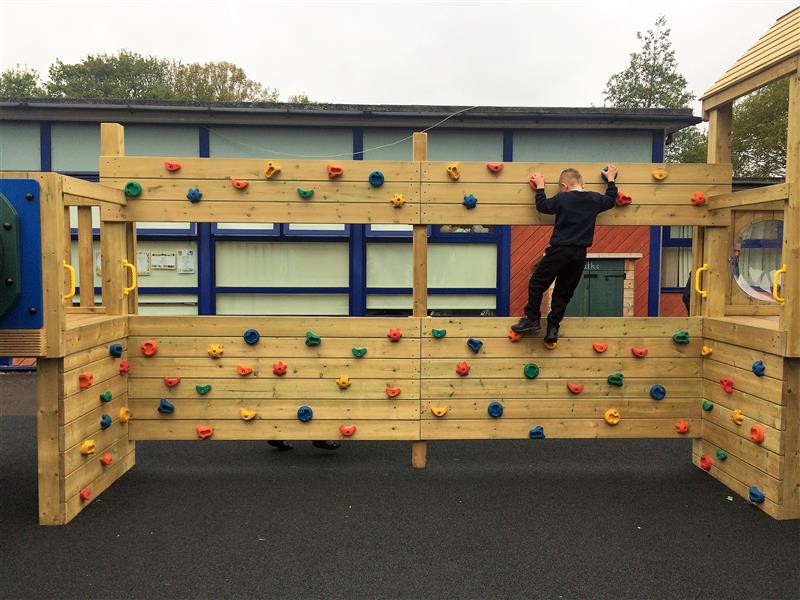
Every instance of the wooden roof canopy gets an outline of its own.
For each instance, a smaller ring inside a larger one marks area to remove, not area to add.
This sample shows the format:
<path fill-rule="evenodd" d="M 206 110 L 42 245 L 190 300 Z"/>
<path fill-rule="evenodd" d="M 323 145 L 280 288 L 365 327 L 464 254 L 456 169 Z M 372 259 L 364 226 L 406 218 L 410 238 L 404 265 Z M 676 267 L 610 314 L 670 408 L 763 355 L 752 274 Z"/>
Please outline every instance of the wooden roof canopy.
<path fill-rule="evenodd" d="M 795 72 L 800 68 L 800 5 L 778 19 L 772 27 L 731 67 L 701 96 L 704 119 L 711 109 L 730 102 L 746 94 Z"/>

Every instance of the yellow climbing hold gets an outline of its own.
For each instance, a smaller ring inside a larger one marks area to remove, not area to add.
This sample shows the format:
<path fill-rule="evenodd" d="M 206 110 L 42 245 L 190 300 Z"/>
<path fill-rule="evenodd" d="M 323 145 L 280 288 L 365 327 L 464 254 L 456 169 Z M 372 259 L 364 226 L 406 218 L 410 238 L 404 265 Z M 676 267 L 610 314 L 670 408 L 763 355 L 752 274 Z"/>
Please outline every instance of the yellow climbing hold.
<path fill-rule="evenodd" d="M 132 415 L 131 411 L 126 407 L 121 407 L 119 413 L 119 423 L 128 423 Z"/>
<path fill-rule="evenodd" d="M 85 455 L 93 454 L 96 449 L 96 445 L 94 439 L 87 439 L 80 445 L 80 454 Z"/>
<path fill-rule="evenodd" d="M 264 175 L 266 179 L 271 179 L 273 176 L 281 171 L 280 167 L 276 164 L 268 160 Z"/>
<path fill-rule="evenodd" d="M 740 409 L 736 409 L 732 411 L 730 416 L 732 421 L 737 425 L 742 425 L 744 421 L 744 414 Z"/>
<path fill-rule="evenodd" d="M 619 423 L 621 419 L 621 416 L 619 410 L 615 408 L 611 408 L 606 410 L 604 414 L 604 420 L 610 425 L 615 425 Z"/>
<path fill-rule="evenodd" d="M 449 406 L 445 405 L 446 406 L 431 406 L 430 408 L 432 413 L 437 417 L 441 417 L 445 415 L 448 411 L 449 410 Z"/>
<path fill-rule="evenodd" d="M 658 169 L 652 170 L 652 174 L 653 178 L 660 181 L 666 179 L 668 175 L 668 171 L 662 168 Z"/>
<path fill-rule="evenodd" d="M 460 178 L 459 163 L 451 163 L 447 168 L 447 172 L 452 180 L 457 180 Z"/>
<path fill-rule="evenodd" d="M 351 386 L 351 382 L 350 377 L 346 375 L 342 375 L 335 381 L 340 389 L 346 389 Z"/>
<path fill-rule="evenodd" d="M 403 194 L 394 194 L 391 200 L 392 205 L 396 208 L 401 208 L 404 204 L 405 203 L 405 199 Z"/>
<path fill-rule="evenodd" d="M 702 356 L 705 357 L 711 355 L 713 352 L 713 348 L 706 346 L 702 346 L 701 353 Z"/>
<path fill-rule="evenodd" d="M 256 412 L 243 408 L 245 407 L 240 407 L 239 413 L 241 418 L 246 421 L 249 421 L 254 419 L 256 415 Z"/>
<path fill-rule="evenodd" d="M 224 346 L 220 344 L 211 344 L 208 349 L 208 353 L 210 357 L 214 358 L 218 358 L 222 356 L 224 352 Z"/>

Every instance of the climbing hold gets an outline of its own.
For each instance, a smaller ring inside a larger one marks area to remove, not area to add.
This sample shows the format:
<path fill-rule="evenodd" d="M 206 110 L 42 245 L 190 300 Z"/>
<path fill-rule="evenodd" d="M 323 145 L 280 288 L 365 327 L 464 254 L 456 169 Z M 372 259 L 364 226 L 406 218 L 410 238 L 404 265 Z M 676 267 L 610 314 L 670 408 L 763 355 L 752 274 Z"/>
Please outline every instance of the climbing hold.
<path fill-rule="evenodd" d="M 673 342 L 680 344 L 689 344 L 689 335 L 687 331 L 683 330 L 676 332 L 673 336 Z"/>
<path fill-rule="evenodd" d="M 91 488 L 89 487 L 84 487 L 84 488 L 80 490 L 79 495 L 80 499 L 84 501 L 89 501 L 91 498 Z"/>
<path fill-rule="evenodd" d="M 367 348 L 365 347 L 353 347 L 351 350 L 352 354 L 357 358 L 361 358 L 367 354 Z"/>
<path fill-rule="evenodd" d="M 648 349 L 644 348 L 640 348 L 632 347 L 631 352 L 635 357 L 640 358 L 644 358 L 646 357 L 648 353 Z"/>
<path fill-rule="evenodd" d="M 255 329 L 250 328 L 246 330 L 243 335 L 244 341 L 249 345 L 254 345 L 259 342 L 260 336 L 259 332 Z"/>
<path fill-rule="evenodd" d="M 437 329 L 433 328 L 432 331 L 432 335 L 433 337 L 438 339 L 443 338 L 445 337 L 447 333 L 446 329 Z"/>
<path fill-rule="evenodd" d="M 123 349 L 122 345 L 118 343 L 114 343 L 109 346 L 109 354 L 113 357 L 118 358 L 122 357 Z"/>
<path fill-rule="evenodd" d="M 446 170 L 448 174 L 452 180 L 457 180 L 460 178 L 459 163 L 453 163 L 448 166 Z"/>
<path fill-rule="evenodd" d="M 337 385 L 340 389 L 346 389 L 351 386 L 351 382 L 350 377 L 345 375 L 341 375 L 336 381 Z"/>
<path fill-rule="evenodd" d="M 81 372 L 78 377 L 79 381 L 79 387 L 82 389 L 88 389 L 92 385 L 93 381 L 93 374 L 86 372 Z"/>
<path fill-rule="evenodd" d="M 275 175 L 281 171 L 280 166 L 268 160 L 264 173 L 265 179 L 271 179 Z"/>
<path fill-rule="evenodd" d="M 720 379 L 720 384 L 723 390 L 727 393 L 732 393 L 734 388 L 734 383 L 732 379 L 727 378 Z"/>
<path fill-rule="evenodd" d="M 611 385 L 622 387 L 624 383 L 624 376 L 620 373 L 615 373 L 617 374 L 612 374 L 607 377 L 607 382 Z"/>
<path fill-rule="evenodd" d="M 567 387 L 570 392 L 576 395 L 579 394 L 584 391 L 584 384 L 581 384 L 567 383 Z"/>
<path fill-rule="evenodd" d="M 127 182 L 123 189 L 125 195 L 131 197 L 137 197 L 141 194 L 142 190 L 141 184 L 136 181 L 131 180 Z"/>
<path fill-rule="evenodd" d="M 749 434 L 750 439 L 755 443 L 760 444 L 764 441 L 765 437 L 765 431 L 763 427 L 755 424 L 751 426 Z"/>
<path fill-rule="evenodd" d="M 501 163 L 487 163 L 486 166 L 488 170 L 494 173 L 498 173 L 502 171 L 505 164 Z"/>
<path fill-rule="evenodd" d="M 313 412 L 310 406 L 304 405 L 299 407 L 297 411 L 297 418 L 302 422 L 306 422 L 310 421 L 313 417 Z"/>
<path fill-rule="evenodd" d="M 490 416 L 496 418 L 502 416 L 503 412 L 503 406 L 499 401 L 494 401 L 489 403 L 487 407 L 487 411 Z"/>
<path fill-rule="evenodd" d="M 545 439 L 545 434 L 543 426 L 535 426 L 529 431 L 529 435 L 530 439 Z"/>
<path fill-rule="evenodd" d="M 296 188 L 297 193 L 300 197 L 304 199 L 308 199 L 312 197 L 314 193 L 314 189 L 312 188 L 303 188 L 297 187 L 299 188 Z"/>
<path fill-rule="evenodd" d="M 174 405 L 165 398 L 161 398 L 157 411 L 162 414 L 173 414 L 175 409 Z"/>
<path fill-rule="evenodd" d="M 482 340 L 477 339 L 473 338 L 469 338 L 466 343 L 470 350 L 477 354 L 481 349 L 483 344 Z"/>
<path fill-rule="evenodd" d="M 714 407 L 713 403 L 707 400 L 704 400 L 702 404 L 702 410 L 706 412 L 708 412 L 712 411 Z"/>
<path fill-rule="evenodd" d="M 175 172 L 181 169 L 181 164 L 177 162 L 165 161 L 165 169 L 170 172 Z"/>
<path fill-rule="evenodd" d="M 341 425 L 339 429 L 341 434 L 346 437 L 350 437 L 355 433 L 356 429 L 356 425 L 353 424 L 348 426 L 342 425 Z"/>
<path fill-rule="evenodd" d="M 632 197 L 618 190 L 617 196 L 615 202 L 617 206 L 624 206 L 632 204 Z"/>
<path fill-rule="evenodd" d="M 718 449 L 716 451 L 716 456 L 718 460 L 722 461 L 726 460 L 728 456 L 726 452 L 724 450 Z"/>
<path fill-rule="evenodd" d="M 342 167 L 336 165 L 328 164 L 327 163 L 326 168 L 328 178 L 331 179 L 339 177 L 343 175 L 344 171 Z"/>
<path fill-rule="evenodd" d="M 107 414 L 103 414 L 101 415 L 100 426 L 101 430 L 104 430 L 111 426 L 112 422 L 111 416 Z"/>
<path fill-rule="evenodd" d="M 239 412 L 241 420 L 249 421 L 255 419 L 257 412 L 249 410 L 241 406 Z"/>
<path fill-rule="evenodd" d="M 122 407 L 119 411 L 119 422 L 123 424 L 128 422 L 132 416 L 131 411 L 126 407 Z"/>
<path fill-rule="evenodd" d="M 706 200 L 705 194 L 701 192 L 696 192 L 691 196 L 690 200 L 693 205 L 698 206 L 705 204 Z"/>
<path fill-rule="evenodd" d="M 143 340 L 140 345 L 140 350 L 144 356 L 152 356 L 156 354 L 158 350 L 158 343 L 154 340 Z"/>
<path fill-rule="evenodd" d="M 558 340 L 557 340 L 553 342 L 549 342 L 545 340 L 543 340 L 543 344 L 547 350 L 552 350 L 556 348 L 558 344 Z"/>
<path fill-rule="evenodd" d="M 278 376 L 282 376 L 286 374 L 287 370 L 287 364 L 281 361 L 277 361 L 277 362 L 273 364 L 273 373 Z"/>
<path fill-rule="evenodd" d="M 310 346 L 319 346 L 321 343 L 321 337 L 315 334 L 311 331 L 307 331 L 306 336 L 305 345 Z"/>
<path fill-rule="evenodd" d="M 396 208 L 401 208 L 405 203 L 405 199 L 403 194 L 396 194 L 398 193 L 392 195 L 391 201 L 392 205 Z"/>
<path fill-rule="evenodd" d="M 130 369 L 129 363 L 126 361 L 121 361 L 119 364 L 119 375 L 123 375 L 128 373 Z"/>
<path fill-rule="evenodd" d="M 689 430 L 689 425 L 688 421 L 682 419 L 676 422 L 675 425 L 676 432 L 680 434 L 686 434 Z"/>
<path fill-rule="evenodd" d="M 402 391 L 400 387 L 388 387 L 388 385 L 385 389 L 386 394 L 390 398 L 394 398 L 400 395 L 401 391 Z"/>
<path fill-rule="evenodd" d="M 652 171 L 652 177 L 655 179 L 660 181 L 666 179 L 668 175 L 668 172 L 664 169 L 657 169 Z"/>
<path fill-rule="evenodd" d="M 99 462 L 105 466 L 109 466 L 113 461 L 113 457 L 112 453 L 108 452 L 107 452 L 100 456 Z"/>
<path fill-rule="evenodd" d="M 169 388 L 175 387 L 176 386 L 181 382 L 181 378 L 179 377 L 164 377 L 163 380 L 164 384 Z"/>
<path fill-rule="evenodd" d="M 471 367 L 466 361 L 462 361 L 457 364 L 456 369 L 456 373 L 460 376 L 466 376 L 469 374 Z"/>
<path fill-rule="evenodd" d="M 601 170 L 601 177 L 606 183 L 608 180 L 607 175 L 608 169 L 608 165 Z M 617 179 L 619 176 L 619 170 L 617 170 Z"/>
<path fill-rule="evenodd" d="M 214 432 L 213 427 L 209 426 L 201 426 L 196 426 L 196 432 L 199 439 L 204 440 L 209 438 L 213 436 Z"/>
<path fill-rule="evenodd" d="M 707 452 L 700 457 L 699 463 L 701 468 L 707 471 L 710 470 L 713 463 L 711 456 Z"/>
<path fill-rule="evenodd" d="M 112 394 L 110 390 L 106 390 L 100 394 L 99 397 L 100 401 L 106 403 L 111 401 L 112 399 Z"/>
<path fill-rule="evenodd" d="M 370 185 L 374 187 L 379 187 L 383 185 L 385 179 L 383 173 L 377 170 L 370 173 L 368 180 Z"/>
<path fill-rule="evenodd" d="M 759 488 L 755 486 L 751 486 L 749 489 L 748 494 L 749 501 L 753 503 L 762 503 L 765 499 L 765 495 Z"/>
<path fill-rule="evenodd" d="M 195 388 L 196 392 L 200 395 L 204 395 L 208 394 L 211 390 L 213 385 L 209 384 L 199 384 L 195 386 Z"/>
<path fill-rule="evenodd" d="M 253 373 L 253 368 L 249 366 L 238 364 L 236 368 L 238 375 L 242 376 L 243 377 L 249 375 Z"/>
<path fill-rule="evenodd" d="M 472 194 L 465 194 L 463 198 L 462 204 L 468 209 L 474 209 L 476 206 L 478 201 L 477 197 Z"/>
<path fill-rule="evenodd" d="M 397 342 L 401 339 L 403 334 L 399 328 L 390 328 L 387 334 L 387 336 L 391 342 Z"/>
<path fill-rule="evenodd" d="M 523 334 L 516 332 L 511 329 L 510 329 L 508 333 L 508 339 L 512 342 L 518 342 L 523 338 Z"/>
<path fill-rule="evenodd" d="M 203 195 L 199 188 L 189 188 L 187 192 L 186 197 L 191 203 L 197 203 L 201 201 Z"/>
<path fill-rule="evenodd" d="M 531 379 L 535 379 L 539 374 L 540 368 L 534 363 L 526 363 L 523 368 L 523 373 L 526 378 Z"/>
<path fill-rule="evenodd" d="M 763 361 L 757 359 L 752 366 L 752 370 L 755 375 L 760 377 L 764 376 L 766 367 Z"/>
<path fill-rule="evenodd" d="M 713 352 L 713 348 L 706 346 L 702 346 L 701 351 L 701 355 L 704 357 L 711 355 Z"/>
<path fill-rule="evenodd" d="M 608 343 L 593 343 L 592 346 L 595 352 L 599 353 L 603 353 L 607 351 L 608 347 Z"/>
<path fill-rule="evenodd" d="M 231 178 L 231 183 L 234 188 L 238 190 L 243 190 L 247 188 L 249 184 L 250 183 L 246 180 L 240 180 L 235 178 Z"/>
<path fill-rule="evenodd" d="M 649 393 L 651 397 L 655 400 L 662 400 L 666 395 L 666 390 L 664 386 L 659 384 L 656 384 L 650 387 Z"/>
<path fill-rule="evenodd" d="M 741 409 L 736 409 L 731 412 L 730 419 L 737 425 L 742 425 L 744 421 L 744 415 Z"/>
<path fill-rule="evenodd" d="M 218 358 L 222 356 L 224 352 L 224 346 L 221 344 L 211 344 L 208 349 L 208 355 L 212 358 Z"/>
<path fill-rule="evenodd" d="M 441 406 L 432 406 L 431 404 L 430 408 L 432 413 L 437 417 L 443 417 L 447 413 L 449 409 L 449 405 Z"/>
<path fill-rule="evenodd" d="M 621 419 L 621 416 L 619 410 L 615 408 L 609 408 L 604 413 L 604 419 L 608 425 L 615 425 L 619 423 Z"/>
<path fill-rule="evenodd" d="M 85 439 L 82 443 L 79 449 L 82 455 L 86 455 L 93 454 L 96 449 L 96 445 L 94 439 Z"/>

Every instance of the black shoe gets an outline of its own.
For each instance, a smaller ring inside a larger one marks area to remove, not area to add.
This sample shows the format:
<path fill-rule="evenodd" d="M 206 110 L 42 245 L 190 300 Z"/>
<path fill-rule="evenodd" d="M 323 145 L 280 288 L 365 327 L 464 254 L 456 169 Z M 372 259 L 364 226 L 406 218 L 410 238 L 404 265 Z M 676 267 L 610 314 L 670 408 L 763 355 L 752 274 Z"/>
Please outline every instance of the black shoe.
<path fill-rule="evenodd" d="M 537 333 L 541 328 L 539 321 L 535 321 L 531 320 L 526 317 L 522 317 L 518 323 L 511 326 L 511 330 L 517 333 Z"/>
<path fill-rule="evenodd" d="M 543 341 L 549 344 L 555 344 L 558 340 L 558 336 L 559 326 L 548 322 L 547 331 Z"/>
<path fill-rule="evenodd" d="M 271 446 L 281 451 L 287 451 L 293 449 L 293 446 L 285 441 L 277 440 L 271 440 L 267 442 Z"/>
<path fill-rule="evenodd" d="M 313 441 L 312 446 L 316 448 L 331 451 L 337 450 L 341 445 L 340 443 L 330 440 L 325 441 Z"/>

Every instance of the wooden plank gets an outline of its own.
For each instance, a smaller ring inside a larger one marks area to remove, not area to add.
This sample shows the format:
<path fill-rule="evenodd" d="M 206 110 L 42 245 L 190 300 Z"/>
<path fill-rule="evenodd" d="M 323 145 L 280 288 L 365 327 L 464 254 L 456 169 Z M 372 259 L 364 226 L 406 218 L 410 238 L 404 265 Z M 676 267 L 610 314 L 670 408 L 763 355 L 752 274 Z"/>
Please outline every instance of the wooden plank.
<path fill-rule="evenodd" d="M 125 196 L 121 189 L 114 189 L 111 187 L 68 176 L 63 176 L 63 193 L 97 202 L 109 203 L 121 205 L 125 205 L 127 201 Z"/>
<path fill-rule="evenodd" d="M 104 453 L 109 453 L 113 456 L 111 465 L 105 466 L 100 461 L 101 454 L 95 454 L 81 467 L 69 475 L 65 481 L 65 496 L 64 500 L 79 494 L 80 490 L 87 486 L 92 487 L 93 497 L 95 491 L 93 485 L 94 481 L 104 474 L 112 466 L 122 461 L 130 454 L 132 454 L 135 448 L 135 444 L 124 439 L 120 439 L 104 450 Z"/>
<path fill-rule="evenodd" d="M 122 125 L 115 123 L 101 123 L 100 156 L 111 161 L 111 157 L 125 157 L 124 129 Z M 100 160 L 100 167 L 102 171 L 103 160 Z M 125 160 L 121 158 L 116 158 L 113 160 Z"/>
<path fill-rule="evenodd" d="M 126 223 L 115 223 L 107 222 L 103 224 L 101 235 L 102 273 L 102 302 L 106 309 L 107 315 L 121 315 L 126 314 L 126 300 L 123 293 L 127 271 L 123 266 L 123 260 L 126 256 L 126 241 L 125 237 Z"/>
<path fill-rule="evenodd" d="M 502 399 L 503 419 L 583 419 L 602 419 L 605 411 L 612 407 L 618 409 L 623 419 L 636 418 L 670 418 L 674 419 L 687 418 L 700 419 L 700 404 L 694 399 L 665 399 L 657 402 L 650 398 L 622 399 L 605 399 L 601 400 L 578 397 L 569 398 L 565 396 L 554 400 L 532 399 Z M 487 398 L 478 400 L 450 400 L 443 402 L 436 400 L 422 400 L 422 419 L 439 420 L 462 420 L 469 419 L 492 420 L 487 411 L 488 403 L 496 400 Z M 433 414 L 431 406 L 440 408 L 443 404 L 449 408 L 444 416 L 438 417 Z"/>
<path fill-rule="evenodd" d="M 108 429 L 100 431 L 92 436 L 96 445 L 96 452 L 91 455 L 84 455 L 80 453 L 80 443 L 68 448 L 60 454 L 63 472 L 67 476 L 88 462 L 96 455 L 102 455 L 103 452 L 119 440 L 129 440 L 129 424 L 120 424 L 118 420 L 114 420 Z"/>
<path fill-rule="evenodd" d="M 62 334 L 65 324 L 65 316 L 63 295 L 67 292 L 63 280 L 64 273 L 63 262 L 66 258 L 65 249 L 65 220 L 62 198 L 61 176 L 47 173 L 34 176 L 40 186 L 40 207 L 42 262 L 42 274 L 43 327 L 45 334 L 46 353 L 49 357 L 63 356 Z"/>
<path fill-rule="evenodd" d="M 710 210 L 717 210 L 729 208 L 735 208 L 758 205 L 774 201 L 788 200 L 790 184 L 786 183 L 772 185 L 734 192 L 726 193 L 721 193 L 717 195 L 708 195 L 707 205 Z"/>
<path fill-rule="evenodd" d="M 98 394 L 103 391 L 102 387 L 106 381 L 119 376 L 119 371 L 118 360 L 110 356 L 104 358 L 64 372 L 63 377 L 64 381 L 63 388 L 64 397 L 68 397 L 80 392 L 79 381 L 79 374 L 83 372 L 88 372 L 94 376 L 94 383 L 87 389 L 96 389 Z"/>
<path fill-rule="evenodd" d="M 760 446 L 779 455 L 784 455 L 783 432 L 758 422 L 746 415 L 745 416 L 742 425 L 737 425 L 731 420 L 730 415 L 731 411 L 727 410 L 721 410 L 722 407 L 715 407 L 715 410 L 703 413 L 703 419 L 704 423 L 711 423 L 728 431 L 733 434 L 745 439 L 747 443 Z M 750 428 L 755 424 L 761 425 L 765 431 L 765 440 L 760 444 L 756 444 L 750 440 L 749 435 Z"/>
<path fill-rule="evenodd" d="M 94 306 L 94 285 L 93 281 L 94 273 L 94 258 L 92 216 L 90 207 L 78 207 L 77 211 L 78 215 L 78 240 L 79 284 L 82 291 L 80 298 L 80 302 L 81 306 Z M 87 289 L 91 293 L 85 293 Z"/>
<path fill-rule="evenodd" d="M 781 312 L 781 307 L 779 306 L 768 305 L 746 304 L 742 305 L 734 304 L 726 304 L 725 311 L 725 316 L 778 316 Z M 737 290 L 737 294 L 741 295 L 741 290 Z M 754 302 L 756 300 L 750 299 Z"/>
<path fill-rule="evenodd" d="M 738 408 L 755 420 L 782 431 L 785 427 L 783 416 L 786 407 L 735 389 L 732 394 L 727 394 L 718 383 L 708 380 L 703 380 L 703 398 L 714 404 L 714 410 L 718 405 L 724 411 L 729 412 Z"/>
<path fill-rule="evenodd" d="M 735 345 L 742 344 L 745 339 L 748 347 L 775 355 L 782 355 L 785 347 L 785 334 L 770 327 L 768 319 L 762 319 L 763 327 L 751 325 L 738 320 L 727 318 L 704 318 L 703 323 L 703 335 L 707 340 L 713 341 L 709 345 L 713 346 L 714 341 L 724 341 Z"/>
<path fill-rule="evenodd" d="M 721 461 L 716 458 L 716 451 L 719 447 L 700 439 L 695 457 L 699 460 L 694 464 L 699 464 L 700 455 L 707 453 L 712 457 L 712 470 L 721 470 L 740 481 L 746 482 L 750 485 L 756 485 L 770 498 L 780 505 L 783 501 L 783 493 L 780 480 L 756 468 L 733 455 L 729 454 L 725 461 Z"/>
<path fill-rule="evenodd" d="M 0 357 L 20 357 L 33 358 L 47 355 L 45 332 L 42 328 L 36 330 L 0 330 Z"/>
<path fill-rule="evenodd" d="M 120 408 L 126 407 L 128 402 L 127 395 L 124 393 L 116 397 L 111 401 L 95 408 L 62 426 L 59 431 L 60 448 L 65 449 L 81 443 L 88 438 L 92 438 L 101 431 L 100 421 L 103 414 L 107 414 L 114 419 L 118 417 Z"/>
<path fill-rule="evenodd" d="M 128 333 L 128 320 L 124 317 L 100 314 L 96 322 L 85 325 L 78 325 L 68 328 L 64 333 L 64 346 L 72 353 L 88 349 L 126 337 Z"/>
<path fill-rule="evenodd" d="M 135 465 L 135 453 L 131 452 L 120 461 L 110 466 L 105 472 L 92 482 L 91 486 L 92 496 L 92 501 L 94 500 L 111 485 Z M 66 521 L 68 522 L 72 519 L 90 504 L 80 499 L 78 495 L 68 498 L 65 505 Z"/>
<path fill-rule="evenodd" d="M 707 95 L 702 100 L 702 110 L 704 118 L 708 118 L 709 112 L 720 106 L 729 104 L 736 99 L 778 80 L 796 71 L 800 62 L 797 56 L 786 59 L 766 69 L 728 87 Z"/>
<path fill-rule="evenodd" d="M 592 338 L 591 342 L 608 342 L 610 338 L 672 337 L 677 331 L 686 330 L 691 337 L 700 335 L 702 330 L 702 321 L 697 318 L 675 317 L 636 317 L 624 318 L 566 317 L 561 325 L 559 343 L 568 338 Z M 506 338 L 511 325 L 517 321 L 513 318 L 491 317 L 436 317 L 422 321 L 422 337 L 430 337 L 432 328 L 447 329 L 447 336 L 491 338 L 491 337 Z"/>
<path fill-rule="evenodd" d="M 63 384 L 60 370 L 62 361 L 58 359 L 39 359 L 37 363 L 37 456 L 39 524 L 44 525 L 59 525 L 65 522 L 64 510 L 61 504 L 64 474 L 59 457 L 59 400 L 63 395 Z"/>
<path fill-rule="evenodd" d="M 714 361 L 706 359 L 703 364 L 703 376 L 710 381 L 719 385 L 719 380 L 723 378 L 729 378 L 733 380 L 735 389 L 763 399 L 776 404 L 782 404 L 782 381 L 769 377 L 757 377 L 750 371 L 745 371 Z"/>
<path fill-rule="evenodd" d="M 784 214 L 784 236 L 782 250 L 782 258 L 787 270 L 782 281 L 782 295 L 786 300 L 782 307 L 781 322 L 781 329 L 787 332 L 787 356 L 800 357 L 800 275 L 800 201 L 800 73 L 796 72 L 789 80 L 789 100 L 787 132 L 786 180 L 790 187 L 787 208 Z M 800 503 L 796 509 L 800 514 Z"/>
<path fill-rule="evenodd" d="M 63 237 L 64 253 L 64 261 L 68 264 L 74 266 L 72 262 L 72 250 L 71 223 L 69 211 L 69 207 L 64 206 L 63 210 L 64 214 L 64 219 L 63 223 L 64 229 Z M 63 284 L 63 288 L 65 295 L 70 289 L 71 284 L 70 277 L 70 272 L 64 267 L 62 271 Z M 64 306 L 68 308 L 73 306 L 73 298 L 63 299 Z"/>
<path fill-rule="evenodd" d="M 214 436 L 205 442 L 217 440 L 316 440 L 322 439 L 355 441 L 362 440 L 419 440 L 419 421 L 324 420 L 316 419 L 306 423 L 298 421 L 282 420 L 278 421 L 256 420 L 248 422 L 240 420 L 164 421 L 134 419 L 131 423 L 130 437 L 134 440 L 199 440 L 195 429 L 199 425 L 214 427 Z M 343 425 L 355 424 L 357 429 L 353 437 L 344 437 L 338 429 Z"/>
<path fill-rule="evenodd" d="M 535 363 L 540 367 L 540 376 L 564 378 L 572 378 L 579 383 L 583 377 L 603 377 L 615 373 L 622 373 L 627 377 L 653 378 L 656 373 L 660 377 L 699 377 L 701 373 L 701 359 L 638 358 L 619 358 L 610 357 L 595 359 L 591 361 L 576 361 L 571 358 L 536 358 Z M 521 359 L 515 361 L 504 358 L 477 358 L 467 361 L 471 367 L 468 377 L 485 379 L 518 377 L 524 380 L 523 367 L 529 360 Z M 460 380 L 455 371 L 456 365 L 459 361 L 455 359 L 429 359 L 422 363 L 422 378 L 443 378 Z M 535 388 L 537 379 L 527 380 L 531 387 Z"/>
<path fill-rule="evenodd" d="M 99 396 L 102 392 L 107 391 L 111 392 L 113 398 L 117 398 L 123 396 L 127 391 L 127 376 L 120 376 L 118 375 L 102 383 L 98 383 L 87 389 L 63 399 L 63 409 L 61 412 L 59 421 L 60 425 L 70 422 L 88 412 L 104 405 Z"/>
<path fill-rule="evenodd" d="M 766 367 L 766 374 L 775 379 L 783 379 L 784 369 L 784 358 L 780 356 L 742 346 L 749 340 L 743 339 L 737 344 L 731 344 L 721 341 L 705 340 L 705 344 L 714 351 L 708 358 L 709 359 L 747 371 L 752 371 L 752 366 L 755 361 L 762 361 Z"/>
<path fill-rule="evenodd" d="M 784 502 L 787 508 L 786 518 L 800 518 L 800 359 L 787 359 L 787 379 L 784 386 L 784 398 L 786 402 L 786 407 L 784 415 L 787 424 L 785 435 L 785 454 L 782 474 Z"/>
<path fill-rule="evenodd" d="M 750 441 L 711 422 L 704 419 L 702 426 L 702 439 L 725 451 L 729 456 L 733 455 L 762 471 L 776 478 L 782 477 L 782 468 L 784 457 Z"/>

